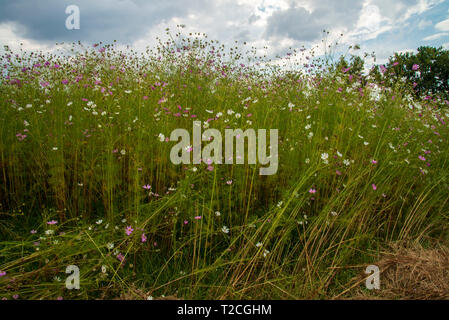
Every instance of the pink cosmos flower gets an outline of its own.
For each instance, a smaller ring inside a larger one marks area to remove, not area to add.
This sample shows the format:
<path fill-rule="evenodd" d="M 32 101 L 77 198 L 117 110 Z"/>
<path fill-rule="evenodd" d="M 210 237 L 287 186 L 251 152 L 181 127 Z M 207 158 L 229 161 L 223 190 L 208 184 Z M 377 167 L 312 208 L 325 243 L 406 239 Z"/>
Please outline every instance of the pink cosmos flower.
<path fill-rule="evenodd" d="M 309 193 L 314 194 L 316 193 L 316 189 L 311 188 L 309 191 Z"/>
<path fill-rule="evenodd" d="M 117 258 L 120 262 L 124 262 L 125 258 L 121 253 L 118 253 L 116 257 L 117 257 Z"/>
<path fill-rule="evenodd" d="M 150 190 L 151 189 L 151 185 L 147 184 L 148 185 L 144 185 L 143 188 L 146 190 Z"/>
<path fill-rule="evenodd" d="M 127 226 L 125 230 L 126 234 L 129 236 L 131 235 L 134 230 L 132 227 L 133 226 Z"/>
<path fill-rule="evenodd" d="M 56 220 L 50 220 L 52 221 L 48 221 L 47 224 L 50 225 L 54 225 L 58 223 Z"/>
<path fill-rule="evenodd" d="M 426 161 L 426 158 L 423 156 L 421 154 L 418 158 L 422 161 Z"/>
<path fill-rule="evenodd" d="M 372 186 L 373 190 L 377 190 L 377 186 L 374 184 L 372 184 Z"/>
<path fill-rule="evenodd" d="M 143 243 L 147 241 L 147 238 L 145 234 L 143 233 L 141 236 L 141 242 Z"/>
<path fill-rule="evenodd" d="M 372 164 L 376 164 L 379 162 L 373 159 L 371 162 Z"/>

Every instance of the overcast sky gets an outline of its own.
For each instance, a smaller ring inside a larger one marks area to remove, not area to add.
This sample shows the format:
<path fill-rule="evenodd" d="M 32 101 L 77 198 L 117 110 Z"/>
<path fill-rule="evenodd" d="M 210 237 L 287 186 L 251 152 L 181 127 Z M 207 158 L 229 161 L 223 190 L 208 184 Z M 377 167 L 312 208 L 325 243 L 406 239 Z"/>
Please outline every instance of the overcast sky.
<path fill-rule="evenodd" d="M 100 41 L 109 42 L 115 39 L 122 44 L 129 44 L 140 50 L 155 43 L 155 37 L 163 34 L 166 27 L 174 28 L 177 24 L 186 24 L 185 32 L 205 32 L 210 39 L 216 39 L 226 44 L 232 44 L 234 40 L 245 41 L 259 48 L 270 47 L 268 54 L 282 53 L 289 47 L 314 46 L 321 42 L 323 35 L 323 29 L 330 31 L 332 37 L 344 33 L 341 43 L 346 45 L 361 44 L 361 52 L 376 52 L 379 62 L 384 62 L 386 58 L 394 52 L 412 50 L 422 45 L 443 46 L 449 49 L 449 0 L 183 0 L 4 0 L 0 0 L 0 44 L 15 47 L 22 42 L 27 49 L 51 49 L 56 42 L 80 40 L 88 44 Z M 80 30 L 70 30 L 66 29 L 66 8 L 70 5 L 78 5 L 80 12 Z"/>

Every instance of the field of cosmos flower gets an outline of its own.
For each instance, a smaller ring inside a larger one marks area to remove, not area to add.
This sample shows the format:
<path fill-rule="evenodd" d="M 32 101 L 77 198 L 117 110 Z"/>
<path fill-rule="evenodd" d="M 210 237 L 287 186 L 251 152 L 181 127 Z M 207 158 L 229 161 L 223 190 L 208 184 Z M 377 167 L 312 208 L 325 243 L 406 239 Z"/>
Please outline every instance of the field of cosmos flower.
<path fill-rule="evenodd" d="M 1 57 L 0 114 L 0 299 L 158 299 L 166 297 L 185 299 L 327 299 L 346 296 L 348 289 L 364 285 L 353 281 L 389 244 L 406 241 L 428 246 L 448 240 L 449 188 L 449 113 L 446 101 L 437 97 L 415 98 L 405 83 L 388 89 L 371 79 L 336 68 L 306 49 L 294 49 L 276 63 L 264 59 L 242 43 L 230 49 L 201 35 L 194 34 L 188 37 L 178 35 L 143 54 L 103 43 L 91 47 L 61 45 L 59 51 L 51 54 L 6 50 Z M 214 128 L 222 132 L 227 128 L 279 129 L 278 170 L 274 175 L 259 175 L 260 164 L 172 164 L 169 151 L 177 143 L 169 140 L 173 129 L 183 128 L 191 132 L 193 121 L 201 121 L 203 129 Z M 80 289 L 69 290 L 66 286 L 66 268 L 71 265 L 79 268 Z M 310 64 L 298 65 L 295 57 L 310 59 Z"/>

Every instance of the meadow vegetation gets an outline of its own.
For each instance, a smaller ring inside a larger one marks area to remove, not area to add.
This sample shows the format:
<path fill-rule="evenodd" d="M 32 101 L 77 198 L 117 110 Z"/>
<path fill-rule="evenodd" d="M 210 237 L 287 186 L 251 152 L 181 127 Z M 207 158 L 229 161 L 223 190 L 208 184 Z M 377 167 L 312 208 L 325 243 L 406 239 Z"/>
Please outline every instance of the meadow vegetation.
<path fill-rule="evenodd" d="M 13 51 L 6 48 L 2 58 L 0 101 L 0 299 L 97 299 L 165 297 L 196 299 L 319 299 L 336 297 L 345 292 L 351 279 L 376 260 L 380 249 L 391 242 L 410 241 L 425 245 L 448 240 L 449 186 L 449 113 L 447 101 L 437 96 L 414 97 L 408 84 L 400 81 L 386 88 L 378 80 L 327 64 L 303 48 L 290 50 L 283 59 L 270 61 L 244 45 L 228 48 L 200 34 L 177 35 L 142 53 L 101 43 L 89 48 L 76 44 L 53 53 Z M 181 128 L 192 132 L 192 121 L 201 121 L 203 129 L 214 128 L 222 132 L 227 128 L 279 129 L 278 169 L 275 175 L 259 176 L 260 164 L 172 164 L 169 151 L 177 143 L 169 140 L 171 131 Z M 66 290 L 67 265 L 77 265 L 80 270 L 80 290 Z"/>

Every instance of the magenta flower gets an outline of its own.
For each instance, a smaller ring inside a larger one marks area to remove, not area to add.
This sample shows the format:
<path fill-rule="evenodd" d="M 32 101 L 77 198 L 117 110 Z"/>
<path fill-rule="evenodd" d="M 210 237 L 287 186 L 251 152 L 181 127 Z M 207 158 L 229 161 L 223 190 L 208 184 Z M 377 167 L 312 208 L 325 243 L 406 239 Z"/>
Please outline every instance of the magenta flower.
<path fill-rule="evenodd" d="M 0 271 L 0 277 L 2 277 L 6 275 L 6 271 Z"/>
<path fill-rule="evenodd" d="M 379 162 L 373 159 L 371 162 L 372 164 L 376 164 Z"/>
<path fill-rule="evenodd" d="M 316 193 L 316 189 L 311 188 L 309 191 L 309 193 L 314 194 Z"/>
<path fill-rule="evenodd" d="M 342 173 L 338 170 L 336 170 L 336 174 L 340 176 Z"/>
<path fill-rule="evenodd" d="M 377 190 L 377 186 L 374 184 L 372 184 L 372 186 L 373 190 Z"/>
<path fill-rule="evenodd" d="M 227 186 L 228 185 L 231 185 L 233 181 L 231 180 L 230 180 L 226 181 Z"/>
<path fill-rule="evenodd" d="M 127 226 L 125 230 L 126 234 L 129 236 L 131 235 L 134 230 L 132 227 L 133 226 Z"/>
<path fill-rule="evenodd" d="M 147 238 L 145 234 L 143 233 L 141 236 L 141 242 L 144 243 L 147 241 Z"/>
<path fill-rule="evenodd" d="M 413 64 L 412 69 L 413 71 L 417 71 L 419 69 L 419 65 L 417 64 Z"/>
<path fill-rule="evenodd" d="M 19 141 L 23 141 L 27 136 L 28 135 L 24 135 L 20 133 L 16 134 L 16 136 L 17 137 Z"/>
<path fill-rule="evenodd" d="M 426 158 L 425 157 L 420 155 L 418 158 L 422 161 L 426 161 Z"/>
<path fill-rule="evenodd" d="M 125 259 L 125 257 L 120 253 L 118 253 L 117 256 L 116 256 L 119 261 L 123 263 Z"/>
<path fill-rule="evenodd" d="M 50 225 L 54 225 L 58 223 L 56 220 L 50 220 L 52 221 L 48 221 L 47 224 Z"/>
<path fill-rule="evenodd" d="M 195 216 L 194 218 L 195 220 L 199 220 L 203 217 L 201 216 Z"/>
<path fill-rule="evenodd" d="M 144 185 L 143 188 L 146 190 L 150 190 L 151 189 L 151 185 L 147 184 L 148 185 Z"/>

